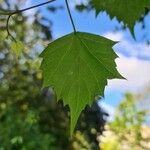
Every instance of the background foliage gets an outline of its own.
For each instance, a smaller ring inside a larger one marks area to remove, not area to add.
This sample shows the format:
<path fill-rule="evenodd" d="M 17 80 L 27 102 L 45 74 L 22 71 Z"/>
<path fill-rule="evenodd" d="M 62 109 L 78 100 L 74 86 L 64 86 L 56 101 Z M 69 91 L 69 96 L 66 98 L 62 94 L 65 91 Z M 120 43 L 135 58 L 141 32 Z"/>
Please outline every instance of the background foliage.
<path fill-rule="evenodd" d="M 102 132 L 105 121 L 104 116 L 108 116 L 103 110 L 98 107 L 97 103 L 93 104 L 92 108 L 87 107 L 81 115 L 78 124 L 77 128 L 72 140 L 70 140 L 69 129 L 69 112 L 68 107 L 63 107 L 63 103 L 60 101 L 57 105 L 55 95 L 51 89 L 41 89 L 42 85 L 42 75 L 39 69 L 40 63 L 40 59 L 35 59 L 39 56 L 38 48 L 43 47 L 48 40 L 52 40 L 52 36 L 51 29 L 44 24 L 38 10 L 33 17 L 32 23 L 28 21 L 31 17 L 20 14 L 13 17 L 13 21 L 11 20 L 10 28 L 12 33 L 16 35 L 17 39 L 23 43 L 23 47 L 19 45 L 19 48 L 22 53 L 16 59 L 16 52 L 14 55 L 13 46 L 13 42 L 9 40 L 4 40 L 6 36 L 6 26 L 4 22 L 7 19 L 3 16 L 0 16 L 0 23 L 1 25 L 0 30 L 1 34 L 0 51 L 0 123 L 0 149 L 20 149 L 24 150 L 35 149 L 43 150 L 50 149 L 70 149 L 80 149 L 84 148 L 89 149 L 98 149 L 98 142 L 96 139 L 97 135 Z M 5 1 L 0 4 L 1 10 L 6 9 L 10 9 L 17 8 L 25 3 L 16 0 L 12 3 Z M 50 7 L 47 8 L 50 9 L 50 13 L 55 13 L 55 11 L 51 11 Z M 54 8 L 51 10 L 56 10 L 60 8 Z"/>
<path fill-rule="evenodd" d="M 42 85 L 42 75 L 39 69 L 41 61 L 40 59 L 34 59 L 39 56 L 39 52 L 47 43 L 47 41 L 53 40 L 52 27 L 53 24 L 50 18 L 46 18 L 41 14 L 39 10 L 36 10 L 35 14 L 32 16 L 21 14 L 13 16 L 13 20 L 11 20 L 10 25 L 11 32 L 16 36 L 18 41 L 22 41 L 17 47 L 10 39 L 5 40 L 6 34 L 6 24 L 5 26 L 6 16 L 0 16 L 0 150 L 28 150 L 32 149 L 47 150 L 75 149 L 94 150 L 98 149 L 107 150 L 115 149 L 122 150 L 126 145 L 130 149 L 134 148 L 139 150 L 148 149 L 145 145 L 150 141 L 149 137 L 144 137 L 143 133 L 148 132 L 149 128 L 143 127 L 143 124 L 146 114 L 145 110 L 139 110 L 132 94 L 127 94 L 124 100 L 120 105 L 118 109 L 118 115 L 116 115 L 113 121 L 105 126 L 106 131 L 102 133 L 108 114 L 98 106 L 97 102 L 94 103 L 91 108 L 88 107 L 81 113 L 72 141 L 69 136 L 69 125 L 70 115 L 68 106 L 64 107 L 62 101 L 56 102 L 55 92 L 53 93 L 52 89 L 41 89 Z M 19 9 L 19 7 L 24 5 L 25 1 L 16 0 L 12 3 L 8 0 L 0 0 L 0 10 L 3 11 L 13 9 Z M 90 2 L 87 6 L 80 5 L 76 7 L 80 10 L 84 9 L 89 10 L 93 9 Z M 54 13 L 59 9 L 64 9 L 60 6 L 58 7 L 47 7 L 49 13 Z"/>
<path fill-rule="evenodd" d="M 143 123 L 144 123 L 146 118 L 146 114 L 149 113 L 144 109 L 139 107 L 138 103 L 139 103 L 133 94 L 127 93 L 125 96 L 124 100 L 120 103 L 118 107 L 116 116 L 115 116 L 113 121 L 107 124 L 105 127 L 106 130 L 104 131 L 102 136 L 99 137 L 100 141 L 101 141 L 100 146 L 102 150 L 115 150 L 113 149 L 120 150 L 148 150 L 150 147 L 150 137 L 149 132 L 150 134 L 150 129 L 149 127 L 144 125 Z"/>

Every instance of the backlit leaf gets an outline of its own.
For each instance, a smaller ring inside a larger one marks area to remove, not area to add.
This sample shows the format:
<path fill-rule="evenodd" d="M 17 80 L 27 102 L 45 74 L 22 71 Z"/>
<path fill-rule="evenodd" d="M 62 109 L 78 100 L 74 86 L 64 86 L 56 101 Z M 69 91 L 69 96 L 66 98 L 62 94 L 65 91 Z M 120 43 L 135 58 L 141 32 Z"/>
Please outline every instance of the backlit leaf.
<path fill-rule="evenodd" d="M 11 50 L 16 56 L 18 58 L 23 50 L 24 50 L 25 46 L 24 45 L 21 41 L 13 41 L 10 46 Z"/>
<path fill-rule="evenodd" d="M 106 11 L 112 18 L 115 17 L 120 21 L 123 21 L 125 25 L 127 25 L 133 33 L 133 29 L 136 22 L 137 21 L 145 14 L 146 8 L 150 8 L 150 0 L 92 0 L 93 7 L 96 9 L 96 14 L 97 14 L 101 11 Z"/>
<path fill-rule="evenodd" d="M 77 32 L 76 34 L 72 33 L 60 38 L 53 42 L 49 44 L 47 48 L 43 51 L 41 55 L 40 55 L 43 59 L 41 66 L 41 68 L 43 71 L 44 82 L 44 86 L 49 86 L 54 87 L 58 100 L 63 99 L 65 105 L 69 105 L 70 109 L 71 117 L 71 134 L 72 134 L 79 116 L 81 112 L 87 104 L 90 105 L 97 96 L 104 96 L 104 89 L 107 84 L 107 79 L 122 78 L 116 69 L 115 59 L 117 56 L 112 49 L 112 47 L 115 43 L 107 39 L 100 36 L 88 33 Z"/>

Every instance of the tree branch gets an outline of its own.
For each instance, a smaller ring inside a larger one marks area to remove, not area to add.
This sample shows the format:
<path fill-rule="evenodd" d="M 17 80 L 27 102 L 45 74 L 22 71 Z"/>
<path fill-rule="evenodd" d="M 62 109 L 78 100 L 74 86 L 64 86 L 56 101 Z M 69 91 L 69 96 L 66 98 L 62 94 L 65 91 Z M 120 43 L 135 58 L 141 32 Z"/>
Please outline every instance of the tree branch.
<path fill-rule="evenodd" d="M 6 26 L 8 36 L 7 34 L 7 38 L 8 37 L 10 36 L 14 41 L 15 39 L 11 34 L 9 30 L 9 21 L 11 17 L 12 16 L 16 14 L 24 12 L 28 10 L 33 9 L 37 7 L 39 7 L 53 2 L 57 0 L 49 0 L 51 1 L 44 2 L 30 7 L 23 9 L 10 12 L 4 12 L 0 13 L 0 15 L 8 15 Z"/>

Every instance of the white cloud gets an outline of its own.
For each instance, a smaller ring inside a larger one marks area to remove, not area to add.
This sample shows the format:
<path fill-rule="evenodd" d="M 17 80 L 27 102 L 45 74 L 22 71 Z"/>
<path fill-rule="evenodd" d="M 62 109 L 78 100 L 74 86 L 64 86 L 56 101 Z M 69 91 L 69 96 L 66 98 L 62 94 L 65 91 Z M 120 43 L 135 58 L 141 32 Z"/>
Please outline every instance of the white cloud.
<path fill-rule="evenodd" d="M 121 32 L 108 32 L 102 35 L 103 36 L 107 38 L 112 40 L 113 41 L 120 41 L 124 39 L 124 34 Z"/>
<path fill-rule="evenodd" d="M 141 42 L 137 42 L 133 40 L 131 42 L 131 39 L 127 39 L 130 37 L 126 36 L 126 32 L 109 32 L 104 34 L 103 35 L 103 36 L 114 41 L 121 41 L 115 46 L 114 47 L 114 48 L 117 52 L 122 53 L 127 56 L 132 57 L 137 57 L 137 58 L 150 60 L 150 45 L 149 45 L 146 43 Z"/>
<path fill-rule="evenodd" d="M 150 83 L 150 61 L 146 60 L 141 60 L 134 57 L 126 57 L 121 54 L 118 54 L 120 58 L 118 59 L 116 59 L 117 67 L 118 71 L 128 80 L 119 80 L 117 79 L 111 80 L 108 82 L 108 86 L 105 88 L 108 90 L 114 89 L 118 90 L 127 91 L 135 91 L 141 88 L 149 83 Z"/>
<path fill-rule="evenodd" d="M 149 45 L 145 43 L 132 43 L 128 41 L 124 40 L 125 41 L 120 42 L 116 48 L 117 50 L 118 51 L 123 53 L 125 50 L 125 53 L 129 56 L 136 57 L 144 59 L 149 59 L 150 61 L 150 45 Z"/>
<path fill-rule="evenodd" d="M 125 32 L 107 32 L 109 33 L 105 33 L 103 36 L 110 39 L 114 41 L 121 41 L 113 47 L 115 48 L 113 49 L 117 50 L 117 52 L 120 58 L 118 59 L 116 59 L 117 67 L 117 68 L 119 71 L 127 80 L 113 80 L 109 81 L 109 85 L 106 88 L 106 90 L 117 89 L 115 90 L 128 91 L 135 91 L 150 83 L 150 45 L 143 43 L 132 41 L 126 37 L 126 36 Z"/>

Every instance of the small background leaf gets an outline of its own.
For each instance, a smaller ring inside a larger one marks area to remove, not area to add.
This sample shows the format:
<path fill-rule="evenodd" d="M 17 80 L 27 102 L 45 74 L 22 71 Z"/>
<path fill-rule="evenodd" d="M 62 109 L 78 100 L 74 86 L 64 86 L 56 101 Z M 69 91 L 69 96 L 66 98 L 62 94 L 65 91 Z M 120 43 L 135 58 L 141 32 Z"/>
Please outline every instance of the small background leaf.
<path fill-rule="evenodd" d="M 21 55 L 21 53 L 25 48 L 24 44 L 20 41 L 13 41 L 10 46 L 12 53 L 14 53 L 15 54 L 17 58 Z"/>
<path fill-rule="evenodd" d="M 0 31 L 0 41 L 1 41 L 5 40 L 7 36 L 7 32 L 5 31 Z"/>

